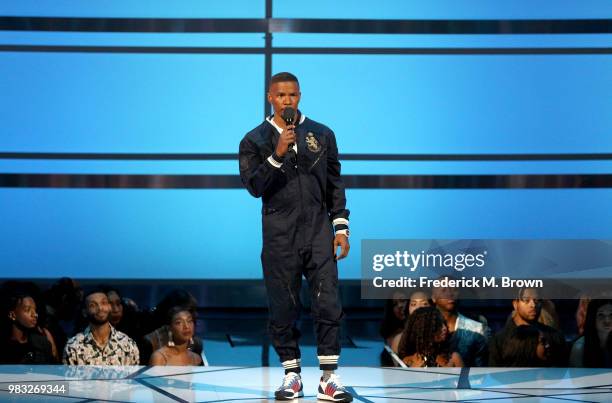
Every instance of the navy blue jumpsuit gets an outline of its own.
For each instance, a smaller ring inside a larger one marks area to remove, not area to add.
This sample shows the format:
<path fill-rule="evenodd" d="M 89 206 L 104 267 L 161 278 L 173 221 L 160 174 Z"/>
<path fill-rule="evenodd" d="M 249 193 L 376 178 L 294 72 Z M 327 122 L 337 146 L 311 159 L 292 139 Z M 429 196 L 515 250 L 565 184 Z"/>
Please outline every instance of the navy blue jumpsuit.
<path fill-rule="evenodd" d="M 337 266 L 333 256 L 334 231 L 348 230 L 349 212 L 346 208 L 345 188 L 340 176 L 340 166 L 334 133 L 327 127 L 303 116 L 295 130 L 297 142 L 297 154 L 289 152 L 281 159 L 273 153 L 280 135 L 277 129 L 267 120 L 245 135 L 240 144 L 239 153 L 240 174 L 243 183 L 252 196 L 262 198 L 263 247 L 261 256 L 264 278 L 268 296 L 270 317 L 269 329 L 274 347 L 286 369 L 300 370 L 299 332 L 295 326 L 301 307 L 299 296 L 303 274 L 307 280 L 312 300 L 312 313 L 318 345 L 317 351 L 321 369 L 336 369 L 340 350 L 339 336 L 340 322 L 343 314 L 338 294 L 338 279 Z"/>

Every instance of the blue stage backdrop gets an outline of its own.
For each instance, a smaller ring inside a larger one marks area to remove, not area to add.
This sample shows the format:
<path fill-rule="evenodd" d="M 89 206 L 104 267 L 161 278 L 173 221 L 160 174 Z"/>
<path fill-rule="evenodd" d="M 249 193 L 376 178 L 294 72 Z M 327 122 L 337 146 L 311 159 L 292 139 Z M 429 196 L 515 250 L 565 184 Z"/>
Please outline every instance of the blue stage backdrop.
<path fill-rule="evenodd" d="M 612 173 L 611 159 L 540 161 L 443 161 L 445 155 L 480 154 L 579 154 L 612 153 L 612 54 L 608 52 L 525 52 L 517 54 L 479 53 L 477 49 L 548 48 L 612 49 L 612 33 L 519 34 L 362 34 L 273 32 L 270 63 L 272 72 L 291 71 L 301 79 L 303 113 L 334 128 L 342 154 L 430 154 L 441 158 L 421 161 L 344 160 L 344 175 L 583 175 Z M 0 30 L 0 44 L 17 48 L 0 50 L 0 153 L 161 153 L 236 154 L 242 135 L 262 121 L 264 112 L 266 54 L 231 51 L 238 48 L 259 49 L 265 46 L 264 33 L 92 32 Z M 260 279 L 261 203 L 242 189 L 154 189 L 15 187 L 0 187 L 0 277 L 53 277 L 160 279 Z M 612 239 L 612 188 L 504 189 L 389 189 L 381 188 L 347 190 L 351 219 L 351 255 L 340 264 L 341 279 L 360 278 L 360 239 L 578 239 Z M 521 1 L 499 4 L 484 0 L 462 1 L 312 1 L 298 5 L 291 1 L 273 0 L 273 18 L 558 20 L 611 18 L 611 1 Z M 0 17 L 185 18 L 265 18 L 265 2 L 248 0 L 200 1 L 108 1 L 104 2 L 58 1 L 44 4 L 27 0 L 0 4 Z M 0 158 L 0 174 L 237 175 L 239 166 L 236 160 L 85 160 Z M 69 47 L 103 47 L 228 48 L 227 52 L 170 52 L 65 51 Z M 462 54 L 358 54 L 364 48 L 415 48 L 476 49 Z M 274 48 L 353 48 L 356 54 L 291 54 L 274 52 Z M 50 46 L 47 52 L 27 46 Z"/>

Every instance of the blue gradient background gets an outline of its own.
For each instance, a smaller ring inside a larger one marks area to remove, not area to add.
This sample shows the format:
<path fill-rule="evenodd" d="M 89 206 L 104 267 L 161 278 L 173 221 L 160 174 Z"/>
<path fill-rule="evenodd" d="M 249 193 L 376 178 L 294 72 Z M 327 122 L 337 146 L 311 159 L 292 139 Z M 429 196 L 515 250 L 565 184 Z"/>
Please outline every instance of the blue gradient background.
<path fill-rule="evenodd" d="M 421 55 L 399 56 L 347 55 L 273 55 L 273 72 L 290 70 L 299 76 L 303 94 L 301 109 L 309 116 L 335 129 L 341 153 L 612 153 L 612 55 Z M 239 140 L 263 117 L 264 56 L 256 55 L 118 54 L 1 52 L 0 57 L 0 152 L 236 153 Z M 262 278 L 259 257 L 261 245 L 260 202 L 243 190 L 0 189 L 0 272 L 3 277 L 37 277 L 201 279 Z M 348 206 L 351 210 L 351 255 L 340 264 L 340 278 L 360 278 L 360 239 L 507 239 L 612 239 L 612 189 L 496 190 L 347 190 Z M 302 3 L 274 0 L 274 16 L 308 18 L 611 18 L 612 4 L 608 1 L 520 1 L 500 4 L 483 1 L 391 1 L 372 7 L 371 1 Z M 275 34 L 273 46 L 510 47 L 612 47 L 612 35 L 353 35 Z M 263 18 L 264 1 L 233 0 L 221 2 L 183 1 L 179 2 L 107 1 L 104 6 L 74 1 L 43 3 L 32 1 L 1 3 L 0 15 L 46 16 Z M 345 161 L 344 174 L 497 174 L 612 173 L 611 161 L 505 162 L 415 162 Z M 0 32 L 0 43 L 117 46 L 263 46 L 263 34 L 135 34 L 15 32 Z M 237 174 L 237 161 L 45 161 L 0 159 L 0 173 Z"/>

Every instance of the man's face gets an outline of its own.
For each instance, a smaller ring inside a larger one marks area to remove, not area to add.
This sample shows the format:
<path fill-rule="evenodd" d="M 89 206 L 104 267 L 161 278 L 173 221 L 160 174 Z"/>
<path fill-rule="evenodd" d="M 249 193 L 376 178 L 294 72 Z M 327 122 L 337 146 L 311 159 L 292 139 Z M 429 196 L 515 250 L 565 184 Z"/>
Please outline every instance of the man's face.
<path fill-rule="evenodd" d="M 93 293 L 88 296 L 85 301 L 86 305 L 86 316 L 90 323 L 97 325 L 102 325 L 108 322 L 111 310 L 111 306 L 105 293 Z"/>
<path fill-rule="evenodd" d="M 432 290 L 432 299 L 437 308 L 441 310 L 447 312 L 454 312 L 456 309 L 456 302 L 459 295 L 458 289 L 449 287 L 437 287 Z"/>
<path fill-rule="evenodd" d="M 280 82 L 271 84 L 267 97 L 274 110 L 274 114 L 281 117 L 286 107 L 290 107 L 297 111 L 301 95 L 298 83 L 290 81 Z"/>
<path fill-rule="evenodd" d="M 121 320 L 123 316 L 123 307 L 122 302 L 119 295 L 116 292 L 112 291 L 106 294 L 107 295 L 111 308 L 110 317 L 110 321 L 113 326 L 116 326 Z"/>
<path fill-rule="evenodd" d="M 37 324 L 37 318 L 36 305 L 34 301 L 31 297 L 25 297 L 18 303 L 15 309 L 9 312 L 9 317 L 14 320 L 18 322 L 23 326 L 29 329 L 34 328 Z"/>
<path fill-rule="evenodd" d="M 541 310 L 541 301 L 538 294 L 537 290 L 533 289 L 527 289 L 526 288 L 519 299 L 513 301 L 513 306 L 519 318 L 526 322 L 530 323 L 536 321 L 539 317 Z"/>

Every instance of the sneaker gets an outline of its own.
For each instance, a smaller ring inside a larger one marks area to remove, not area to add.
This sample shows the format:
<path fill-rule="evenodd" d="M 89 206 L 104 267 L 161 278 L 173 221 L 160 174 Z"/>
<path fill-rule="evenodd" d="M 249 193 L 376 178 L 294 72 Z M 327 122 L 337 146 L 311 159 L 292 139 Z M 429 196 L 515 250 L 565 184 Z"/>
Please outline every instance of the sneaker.
<path fill-rule="evenodd" d="M 352 402 L 353 398 L 351 394 L 345 389 L 340 380 L 339 376 L 335 374 L 331 374 L 326 380 L 322 377 L 319 385 L 317 397 L 318 399 L 336 402 Z"/>
<path fill-rule="evenodd" d="M 284 376 L 282 385 L 275 391 L 275 400 L 292 400 L 296 398 L 304 396 L 303 391 L 303 387 L 301 378 L 300 374 L 293 372 L 289 372 Z"/>

